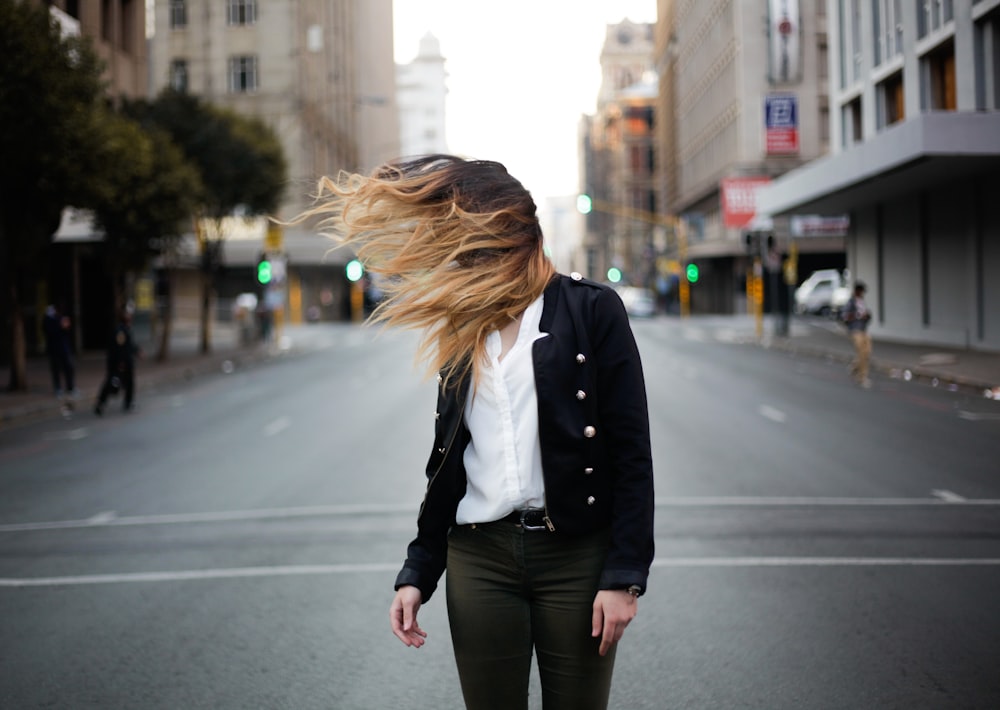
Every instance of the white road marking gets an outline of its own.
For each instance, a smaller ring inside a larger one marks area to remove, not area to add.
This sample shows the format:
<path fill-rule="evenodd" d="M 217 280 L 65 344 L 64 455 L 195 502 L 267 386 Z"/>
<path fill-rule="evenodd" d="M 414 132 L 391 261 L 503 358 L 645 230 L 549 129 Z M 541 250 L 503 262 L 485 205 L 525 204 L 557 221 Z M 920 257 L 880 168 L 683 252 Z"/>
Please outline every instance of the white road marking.
<path fill-rule="evenodd" d="M 263 430 L 263 434 L 268 437 L 273 436 L 288 428 L 291 424 L 289 417 L 281 417 L 265 426 Z"/>
<path fill-rule="evenodd" d="M 937 497 L 927 498 L 874 498 L 852 497 L 780 497 L 705 496 L 701 497 L 657 497 L 654 504 L 658 507 L 675 507 L 782 506 L 820 507 L 826 506 L 859 507 L 900 506 L 907 507 L 958 505 L 977 506 L 1000 506 L 1000 499 L 966 499 L 947 501 Z"/>
<path fill-rule="evenodd" d="M 784 423 L 787 418 L 786 414 L 780 410 L 766 405 L 762 405 L 758 408 L 758 412 L 764 417 L 777 423 Z"/>
<path fill-rule="evenodd" d="M 0 578 L 0 588 L 51 587 L 146 582 L 166 582 L 296 576 L 395 572 L 399 567 L 399 563 L 370 563 L 366 564 L 341 564 L 227 568 L 51 577 L 25 578 Z M 1000 558 L 813 557 L 704 557 L 700 558 L 656 558 L 651 565 L 655 568 L 813 567 L 919 567 L 935 567 L 1000 566 Z"/>
<path fill-rule="evenodd" d="M 89 431 L 87 427 L 81 427 L 79 428 L 63 431 L 52 432 L 46 435 L 46 438 L 50 440 L 80 440 L 85 438 L 89 435 Z"/>
<path fill-rule="evenodd" d="M 389 514 L 406 513 L 416 515 L 418 508 L 417 504 L 383 505 L 351 505 L 309 506 L 303 507 L 206 512 L 196 513 L 168 514 L 103 518 L 101 513 L 88 519 L 27 523 L 0 524 L 0 533 L 39 530 L 116 526 L 209 523 L 304 517 L 339 516 L 370 514 Z"/>
<path fill-rule="evenodd" d="M 966 501 L 966 498 L 946 489 L 935 489 L 931 491 L 934 496 L 944 501 L 952 503 L 961 503 Z"/>
<path fill-rule="evenodd" d="M 418 505 L 408 503 L 404 504 L 366 504 L 311 506 L 300 507 L 131 516 L 119 516 L 113 512 L 102 512 L 85 519 L 0 524 L 0 533 L 113 526 L 155 525 L 209 523 L 314 517 L 405 514 L 416 515 Z M 661 497 L 654 500 L 655 507 L 911 507 L 1000 506 L 1000 499 L 943 499 L 939 497 L 920 498 L 807 497 L 690 496 L 686 497 Z"/>
<path fill-rule="evenodd" d="M 961 410 L 958 413 L 959 418 L 969 421 L 977 421 L 1000 420 L 1000 413 L 977 413 Z"/>

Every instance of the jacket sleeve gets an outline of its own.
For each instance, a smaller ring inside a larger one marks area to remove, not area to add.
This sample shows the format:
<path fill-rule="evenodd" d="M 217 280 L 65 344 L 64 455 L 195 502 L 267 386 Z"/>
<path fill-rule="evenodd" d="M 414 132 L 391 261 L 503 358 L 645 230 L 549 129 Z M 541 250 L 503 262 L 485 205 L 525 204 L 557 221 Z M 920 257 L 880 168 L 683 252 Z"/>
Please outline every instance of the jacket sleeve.
<path fill-rule="evenodd" d="M 597 380 L 599 417 L 606 436 L 608 459 L 614 475 L 610 549 L 600 581 L 600 588 L 619 589 L 635 584 L 645 590 L 654 552 L 653 529 L 654 497 L 653 474 L 647 400 L 641 360 L 624 306 L 616 293 L 607 288 L 598 295 L 594 306 L 592 336 L 598 367 Z"/>
<path fill-rule="evenodd" d="M 446 567 L 448 533 L 454 521 L 458 502 L 464 494 L 464 473 L 462 457 L 469 439 L 468 432 L 462 421 L 462 399 L 453 391 L 439 388 L 438 408 L 439 416 L 435 428 L 435 442 L 426 466 L 427 487 L 418 517 L 418 533 L 407 547 L 407 557 L 394 585 L 396 590 L 405 585 L 411 585 L 420 589 L 424 603 L 431 598 Z"/>

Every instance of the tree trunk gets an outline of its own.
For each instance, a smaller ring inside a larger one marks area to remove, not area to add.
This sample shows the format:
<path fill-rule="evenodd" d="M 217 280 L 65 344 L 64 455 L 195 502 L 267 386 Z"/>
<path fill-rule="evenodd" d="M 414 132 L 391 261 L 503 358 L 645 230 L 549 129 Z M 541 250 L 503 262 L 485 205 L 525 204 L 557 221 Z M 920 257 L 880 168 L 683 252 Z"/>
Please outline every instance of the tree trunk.
<path fill-rule="evenodd" d="M 167 282 L 166 293 L 158 298 L 158 306 L 162 298 L 162 306 L 159 310 L 161 322 L 160 338 L 156 358 L 157 362 L 166 362 L 169 358 L 169 347 L 172 328 L 173 314 L 172 302 L 173 292 L 171 281 L 171 273 L 168 268 L 165 272 L 165 278 Z"/>
<path fill-rule="evenodd" d="M 212 278 L 211 274 L 205 273 L 203 277 L 200 320 L 201 330 L 201 339 L 200 352 L 208 355 L 211 351 L 211 310 Z"/>
<path fill-rule="evenodd" d="M 23 316 L 21 310 L 17 288 L 11 279 L 9 287 L 9 312 L 11 328 L 11 347 L 10 376 L 8 386 L 8 391 L 15 392 L 22 392 L 28 390 L 26 359 L 26 343 Z"/>

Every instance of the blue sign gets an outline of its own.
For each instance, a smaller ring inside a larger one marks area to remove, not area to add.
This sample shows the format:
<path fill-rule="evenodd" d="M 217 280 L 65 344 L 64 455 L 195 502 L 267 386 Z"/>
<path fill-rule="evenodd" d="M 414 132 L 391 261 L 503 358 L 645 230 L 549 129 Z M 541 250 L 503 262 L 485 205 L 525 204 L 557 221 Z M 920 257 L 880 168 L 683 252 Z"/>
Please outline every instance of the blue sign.
<path fill-rule="evenodd" d="M 797 97 L 793 95 L 772 95 L 765 97 L 765 126 L 767 130 L 774 129 L 797 128 L 798 124 L 797 117 Z"/>

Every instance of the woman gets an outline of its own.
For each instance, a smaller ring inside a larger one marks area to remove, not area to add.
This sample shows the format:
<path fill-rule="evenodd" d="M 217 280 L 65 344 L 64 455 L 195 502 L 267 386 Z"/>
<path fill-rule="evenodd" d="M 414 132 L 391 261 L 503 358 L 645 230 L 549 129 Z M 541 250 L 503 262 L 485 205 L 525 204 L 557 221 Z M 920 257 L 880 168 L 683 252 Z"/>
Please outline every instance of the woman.
<path fill-rule="evenodd" d="M 531 195 L 498 163 L 434 155 L 383 166 L 371 176 L 321 181 L 321 203 L 309 214 L 322 216 L 341 241 L 353 246 L 368 270 L 383 277 L 386 297 L 371 319 L 424 331 L 418 352 L 428 360 L 439 381 L 434 447 L 426 467 L 428 483 L 416 533 L 396 582 L 390 617 L 392 631 L 405 645 L 420 648 L 427 638 L 416 617 L 447 567 L 446 594 L 450 626 L 463 694 L 468 708 L 526 708 L 532 651 L 537 652 L 544 708 L 606 708 L 616 645 L 637 610 L 653 555 L 653 487 L 645 388 L 639 356 L 621 300 L 608 287 L 556 273 L 543 251 L 542 235 Z"/>

